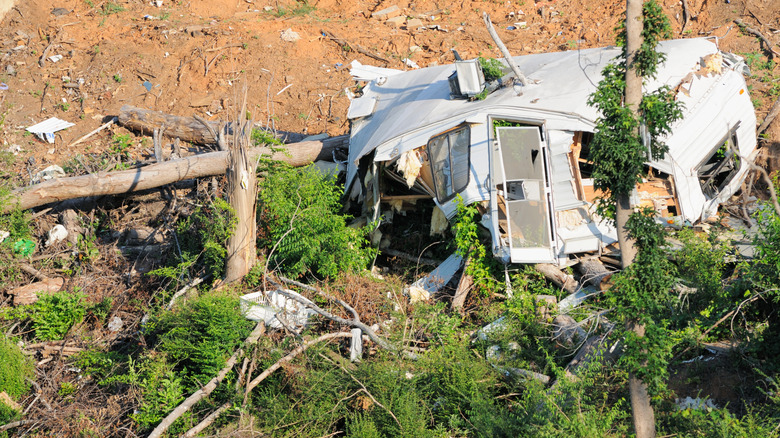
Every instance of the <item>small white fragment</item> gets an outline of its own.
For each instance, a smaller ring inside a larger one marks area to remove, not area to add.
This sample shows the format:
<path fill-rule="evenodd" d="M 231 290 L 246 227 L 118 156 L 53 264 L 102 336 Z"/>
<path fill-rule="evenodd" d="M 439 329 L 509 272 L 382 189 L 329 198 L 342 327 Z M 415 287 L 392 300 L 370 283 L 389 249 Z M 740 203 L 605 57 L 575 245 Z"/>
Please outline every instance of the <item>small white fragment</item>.
<path fill-rule="evenodd" d="M 288 42 L 295 42 L 299 40 L 301 38 L 299 34 L 291 29 L 290 27 L 282 32 L 281 37 L 282 40 Z"/>
<path fill-rule="evenodd" d="M 48 238 L 44 245 L 48 247 L 54 244 L 62 241 L 66 239 L 68 235 L 68 231 L 63 225 L 57 224 L 48 232 Z"/>
<path fill-rule="evenodd" d="M 34 176 L 32 180 L 33 184 L 35 184 L 52 179 L 62 177 L 66 175 L 65 171 L 61 167 L 57 165 L 52 165 L 39 172 Z"/>
<path fill-rule="evenodd" d="M 123 321 L 120 317 L 114 316 L 110 322 L 109 322 L 107 328 L 108 326 L 109 331 L 113 332 L 117 332 L 122 329 L 123 325 Z"/>
<path fill-rule="evenodd" d="M 4 230 L 0 230 L 0 243 L 1 243 L 7 238 L 10 236 L 10 232 Z"/>
<path fill-rule="evenodd" d="M 54 55 L 48 58 L 51 62 L 55 63 L 63 59 L 63 56 L 61 55 Z"/>

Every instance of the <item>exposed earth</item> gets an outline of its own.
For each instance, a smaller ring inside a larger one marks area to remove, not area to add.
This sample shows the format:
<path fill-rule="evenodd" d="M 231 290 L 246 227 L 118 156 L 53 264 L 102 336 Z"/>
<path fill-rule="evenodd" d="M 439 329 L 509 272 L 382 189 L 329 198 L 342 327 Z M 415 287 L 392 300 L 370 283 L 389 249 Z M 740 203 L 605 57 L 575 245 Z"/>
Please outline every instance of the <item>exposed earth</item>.
<path fill-rule="evenodd" d="M 453 48 L 466 60 L 477 56 L 500 57 L 482 22 L 482 12 L 488 12 L 512 55 L 604 46 L 614 43 L 614 29 L 621 19 L 624 2 L 560 0 L 535 3 L 527 1 L 419 1 L 340 1 L 336 0 L 263 2 L 258 0 L 170 1 L 154 2 L 65 0 L 54 2 L 35 0 L 20 3 L 7 13 L 1 27 L 0 81 L 8 85 L 8 90 L 0 91 L 0 113 L 5 116 L 0 133 L 3 151 L 17 145 L 12 175 L 29 176 L 51 164 L 62 164 L 74 155 L 102 151 L 112 133 L 106 132 L 72 148 L 67 145 L 100 125 L 105 117 L 117 115 L 121 106 L 127 104 L 179 115 L 199 115 L 210 120 L 227 119 L 244 80 L 248 85 L 248 108 L 254 119 L 276 129 L 307 134 L 343 134 L 349 130 L 346 111 L 350 102 L 343 89 L 354 85 L 347 70 L 351 61 L 406 70 L 405 58 L 422 67 L 453 61 Z M 771 39 L 778 40 L 780 0 L 687 2 L 692 18 L 682 32 L 683 11 L 679 1 L 662 1 L 678 37 L 710 36 L 719 38 L 721 49 L 737 53 L 763 55 L 757 39 L 742 33 L 732 21 L 739 17 Z M 54 116 L 77 125 L 59 133 L 54 145 L 48 145 L 24 134 L 23 128 Z M 762 120 L 777 94 L 777 65 L 768 81 L 762 83 L 763 73 L 753 76 L 751 93 L 757 104 L 758 121 Z M 397 25 L 371 15 L 376 12 L 397 5 L 406 18 Z M 327 32 L 388 62 L 383 62 L 333 42 Z M 774 123 L 768 134 L 769 143 L 780 141 L 780 123 Z M 283 41 L 282 34 L 289 29 L 300 37 L 296 42 Z M 144 152 L 140 146 L 132 151 L 139 160 Z M 47 59 L 61 54 L 58 63 Z M 142 83 L 152 83 L 149 92 Z M 775 95 L 766 94 L 773 86 Z"/>
<path fill-rule="evenodd" d="M 324 133 L 333 136 L 349 132 L 347 90 L 355 85 L 348 72 L 351 62 L 405 70 L 413 64 L 423 67 L 453 62 L 453 48 L 463 59 L 501 56 L 485 28 L 481 15 L 487 11 L 512 55 L 606 46 L 614 43 L 616 26 L 621 22 L 626 2 L 597 0 L 498 1 L 230 0 L 173 1 L 25 0 L 8 10 L 0 23 L 0 95 L 0 179 L 16 187 L 29 184 L 34 174 L 55 163 L 66 169 L 99 170 L 91 160 L 87 166 L 78 157 L 110 151 L 114 135 L 130 134 L 128 158 L 144 162 L 153 155 L 151 139 L 115 125 L 74 146 L 69 145 L 118 114 L 123 104 L 209 120 L 231 120 L 246 83 L 250 117 L 271 129 L 309 135 Z M 780 0 L 687 0 L 690 17 L 685 24 L 682 2 L 659 0 L 671 20 L 675 37 L 717 37 L 721 49 L 747 57 L 754 74 L 748 81 L 760 124 L 780 94 L 780 66 L 767 62 L 770 49 L 762 47 L 758 39 L 740 30 L 733 20 L 740 19 L 767 37 L 780 54 Z M 111 314 L 126 321 L 123 334 L 95 325 L 89 335 L 94 342 L 107 344 L 137 328 L 144 302 L 151 300 L 147 277 L 138 274 L 149 270 L 155 261 L 126 258 L 116 251 L 117 237 L 113 235 L 98 241 L 101 261 L 68 280 L 68 286 L 78 287 L 95 303 L 108 296 L 116 298 Z M 123 397 L 81 393 L 77 403 L 63 403 L 46 426 L 60 437 L 85 429 L 88 415 L 104 426 L 127 422 Z M 132 203 L 110 198 L 102 208 L 116 231 L 146 226 L 167 207 L 160 193 Z M 780 121 L 774 121 L 761 138 L 762 162 L 771 170 L 780 169 Z M 25 128 L 54 116 L 76 125 L 58 132 L 53 145 L 25 132 Z M 57 392 L 54 383 L 70 377 L 61 360 L 37 368 L 44 394 Z M 58 218 L 44 214 L 35 216 L 36 236 L 41 243 Z M 397 5 L 400 18 L 387 19 L 371 15 Z M 48 250 L 38 260 L 68 252 L 65 242 Z M 64 272 L 54 263 L 39 268 L 45 273 Z M 727 403 L 740 394 L 724 396 Z"/>

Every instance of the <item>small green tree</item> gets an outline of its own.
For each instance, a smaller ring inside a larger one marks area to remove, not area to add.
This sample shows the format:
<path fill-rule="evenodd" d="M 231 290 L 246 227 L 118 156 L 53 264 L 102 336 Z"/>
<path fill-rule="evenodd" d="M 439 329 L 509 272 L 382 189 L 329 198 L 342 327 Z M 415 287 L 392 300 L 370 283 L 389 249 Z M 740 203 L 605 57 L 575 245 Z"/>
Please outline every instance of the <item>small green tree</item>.
<path fill-rule="evenodd" d="M 364 270 L 377 252 L 366 241 L 368 227 L 360 229 L 347 226 L 346 220 L 350 217 L 340 214 L 342 189 L 334 183 L 332 179 L 323 175 L 313 166 L 298 169 L 280 164 L 271 167 L 264 179 L 260 183 L 258 213 L 260 246 L 264 246 L 270 250 L 271 268 L 279 268 L 288 275 L 299 277 L 310 272 L 322 277 L 335 277 L 341 272 Z"/>
<path fill-rule="evenodd" d="M 670 132 L 671 125 L 682 116 L 682 107 L 668 87 L 662 87 L 650 94 L 642 96 L 642 82 L 644 77 L 653 77 L 664 58 L 656 49 L 659 39 L 671 37 L 671 27 L 660 6 L 653 0 L 649 0 L 640 6 L 640 0 L 628 0 L 625 24 L 619 33 L 618 42 L 624 49 L 616 64 L 608 65 L 603 72 L 603 78 L 588 102 L 600 110 L 601 116 L 597 122 L 596 131 L 589 158 L 596 164 L 593 174 L 595 188 L 603 193 L 599 206 L 600 211 L 610 217 L 615 218 L 623 268 L 629 267 L 635 259 L 637 247 L 631 238 L 645 233 L 631 232 L 628 223 L 633 209 L 630 203 L 630 194 L 641 177 L 646 161 L 663 157 L 668 148 L 660 139 Z M 654 416 L 645 382 L 632 372 L 628 377 L 635 431 L 639 438 L 655 436 Z M 646 335 L 656 337 L 659 333 L 647 332 L 639 315 L 628 313 L 625 319 L 626 328 L 632 332 L 627 340 L 637 343 Z M 637 288 L 633 300 L 652 301 L 653 295 L 648 288 Z M 633 351 L 636 363 L 645 364 L 648 358 L 638 350 Z M 644 339 L 644 346 L 651 346 L 658 339 Z M 665 292 L 657 289 L 654 293 Z"/>

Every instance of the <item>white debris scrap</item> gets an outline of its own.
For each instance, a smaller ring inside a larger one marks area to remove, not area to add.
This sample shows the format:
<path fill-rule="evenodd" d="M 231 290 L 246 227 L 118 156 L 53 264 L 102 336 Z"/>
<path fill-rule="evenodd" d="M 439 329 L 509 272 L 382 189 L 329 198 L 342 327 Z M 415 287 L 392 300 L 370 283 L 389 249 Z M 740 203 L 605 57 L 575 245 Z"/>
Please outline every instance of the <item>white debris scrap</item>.
<path fill-rule="evenodd" d="M 1 243 L 7 238 L 10 236 L 10 232 L 4 230 L 0 230 L 0 243 Z"/>
<path fill-rule="evenodd" d="M 299 40 L 301 38 L 299 34 L 291 29 L 292 28 L 288 28 L 281 33 L 281 39 L 286 42 L 295 42 Z"/>
<path fill-rule="evenodd" d="M 62 241 L 66 239 L 68 235 L 68 231 L 63 225 L 57 224 L 48 232 L 48 238 L 46 242 L 45 241 L 45 246 L 48 247 L 54 244 Z"/>
<path fill-rule="evenodd" d="M 316 313 L 297 301 L 288 298 L 278 291 L 274 290 L 266 293 L 260 292 L 251 293 L 240 297 L 240 307 L 242 312 L 247 319 L 255 321 L 264 321 L 266 325 L 272 328 L 279 329 L 286 325 L 294 329 L 303 328 L 308 322 L 308 317 Z M 284 294 L 300 296 L 303 299 L 307 301 L 304 297 L 290 290 L 283 290 Z"/>
<path fill-rule="evenodd" d="M 65 171 L 61 167 L 57 165 L 52 165 L 39 172 L 33 177 L 32 182 L 33 184 L 37 184 L 42 182 L 56 178 L 63 177 L 66 175 Z"/>
<path fill-rule="evenodd" d="M 48 142 L 49 143 L 54 143 L 55 139 L 54 134 L 59 131 L 74 126 L 75 124 L 53 117 L 29 127 L 25 130 L 37 135 L 40 139 Z"/>

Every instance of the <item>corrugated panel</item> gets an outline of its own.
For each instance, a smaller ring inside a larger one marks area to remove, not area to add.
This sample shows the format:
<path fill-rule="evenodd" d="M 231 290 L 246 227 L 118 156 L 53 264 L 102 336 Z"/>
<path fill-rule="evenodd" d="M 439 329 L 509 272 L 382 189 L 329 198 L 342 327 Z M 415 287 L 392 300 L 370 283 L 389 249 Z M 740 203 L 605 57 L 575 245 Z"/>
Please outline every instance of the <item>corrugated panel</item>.
<path fill-rule="evenodd" d="M 574 133 L 570 131 L 548 131 L 548 145 L 552 155 L 551 160 L 552 173 L 551 171 L 554 206 L 556 211 L 568 210 L 584 204 L 584 202 L 578 199 L 568 155 L 570 151 L 570 147 L 573 141 Z"/>
<path fill-rule="evenodd" d="M 52 133 L 74 126 L 75 124 L 53 117 L 51 118 L 27 128 L 25 129 L 28 131 L 35 134 L 44 133 Z"/>

